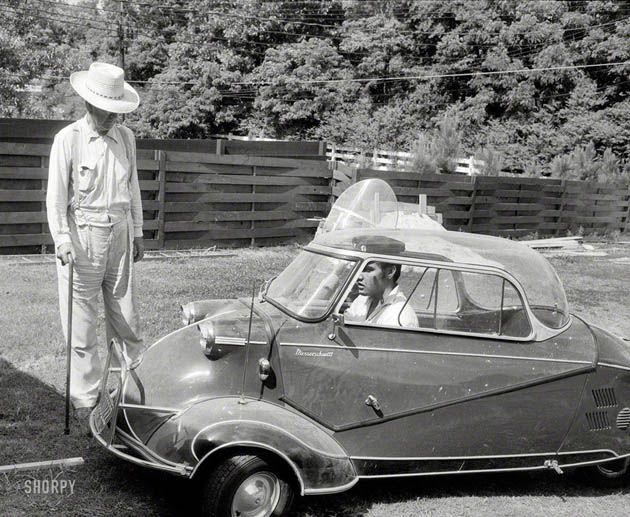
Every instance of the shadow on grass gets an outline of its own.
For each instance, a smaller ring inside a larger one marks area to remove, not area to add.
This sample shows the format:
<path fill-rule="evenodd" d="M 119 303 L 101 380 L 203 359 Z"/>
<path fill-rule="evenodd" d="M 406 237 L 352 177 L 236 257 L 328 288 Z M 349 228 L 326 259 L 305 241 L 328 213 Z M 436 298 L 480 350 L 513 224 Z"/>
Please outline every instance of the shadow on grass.
<path fill-rule="evenodd" d="M 195 485 L 184 479 L 133 465 L 115 457 L 103 449 L 74 422 L 70 436 L 64 436 L 64 398 L 52 388 L 13 367 L 9 362 L 0 359 L 0 465 L 82 456 L 86 462 L 83 466 L 62 470 L 34 471 L 0 477 L 0 497 L 4 514 L 44 515 L 51 514 L 103 516 L 108 515 L 198 515 L 198 495 Z M 292 516 L 361 516 L 378 505 L 461 497 L 516 497 L 535 496 L 568 499 L 611 495 L 611 490 L 588 488 L 569 477 L 561 477 L 548 472 L 495 475 L 477 475 L 430 477 L 363 481 L 350 491 L 342 494 L 305 498 L 297 501 Z M 28 480 L 53 478 L 74 481 L 72 494 L 26 494 L 24 482 Z"/>
<path fill-rule="evenodd" d="M 65 416 L 65 398 L 51 387 L 33 377 L 18 370 L 5 360 L 0 359 L 0 465 L 50 460 L 83 456 L 84 465 L 64 470 L 58 468 L 44 471 L 31 471 L 0 476 L 0 496 L 3 514 L 18 515 L 46 514 L 53 510 L 60 515 L 168 515 L 196 514 L 197 509 L 194 487 L 187 480 L 136 466 L 115 457 L 98 445 L 77 422 L 73 421 L 70 436 L 63 435 Z M 72 493 L 58 494 L 36 494 L 26 489 L 25 481 L 29 479 L 54 479 L 74 481 Z"/>
<path fill-rule="evenodd" d="M 595 488 L 587 485 L 574 471 L 561 476 L 548 471 L 506 473 L 451 475 L 372 480 L 363 480 L 348 492 L 332 495 L 303 498 L 294 506 L 292 517 L 315 516 L 333 516 L 356 517 L 365 515 L 377 505 L 386 505 L 400 503 L 410 503 L 411 508 L 404 515 L 413 515 L 413 503 L 419 500 L 427 502 L 432 509 L 440 499 L 455 498 L 521 498 L 533 501 L 537 497 L 542 508 L 549 498 L 567 503 L 575 508 L 575 515 L 580 513 L 580 500 L 586 498 L 611 496 L 611 494 L 630 494 L 630 489 Z M 503 515 L 514 514 L 504 506 L 505 500 L 497 501 L 497 512 Z M 386 508 L 380 508 L 379 515 L 395 514 Z M 456 515 L 445 508 L 442 515 Z"/>

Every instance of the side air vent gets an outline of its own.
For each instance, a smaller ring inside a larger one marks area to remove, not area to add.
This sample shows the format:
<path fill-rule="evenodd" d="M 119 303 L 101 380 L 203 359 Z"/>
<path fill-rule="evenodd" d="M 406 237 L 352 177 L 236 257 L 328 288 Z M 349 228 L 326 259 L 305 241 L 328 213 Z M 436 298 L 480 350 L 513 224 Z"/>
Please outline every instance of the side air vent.
<path fill-rule="evenodd" d="M 620 430 L 627 430 L 630 425 L 630 408 L 624 408 L 618 413 L 616 421 L 617 428 Z"/>
<path fill-rule="evenodd" d="M 590 430 L 593 431 L 599 431 L 608 429 L 612 429 L 607 414 L 605 411 L 597 411 L 593 412 L 587 412 L 586 416 Z"/>
<path fill-rule="evenodd" d="M 617 406 L 617 402 L 613 388 L 600 388 L 592 391 L 596 406 L 599 408 L 613 407 Z"/>

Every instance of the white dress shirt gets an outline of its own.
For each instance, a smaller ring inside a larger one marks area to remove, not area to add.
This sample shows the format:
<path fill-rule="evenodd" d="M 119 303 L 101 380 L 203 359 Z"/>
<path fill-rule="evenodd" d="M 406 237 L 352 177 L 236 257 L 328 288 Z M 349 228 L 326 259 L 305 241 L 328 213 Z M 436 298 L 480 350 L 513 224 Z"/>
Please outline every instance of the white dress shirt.
<path fill-rule="evenodd" d="M 133 224 L 134 237 L 142 237 L 143 216 L 136 161 L 135 139 L 132 132 L 124 126 L 116 124 L 103 137 L 91 127 L 86 116 L 61 130 L 55 137 L 51 150 L 46 202 L 49 227 L 56 246 L 71 242 L 68 224 L 68 210 L 84 210 L 92 214 L 102 214 L 104 226 L 109 219 L 108 215 L 130 210 Z M 76 176 L 77 185 L 73 184 Z M 72 173 L 73 166 L 76 172 Z"/>
<path fill-rule="evenodd" d="M 410 305 L 406 303 L 407 299 L 397 285 L 379 302 L 371 313 L 369 312 L 372 300 L 369 296 L 358 295 L 344 314 L 344 319 L 349 322 L 363 322 L 387 326 L 418 327 L 418 322 L 416 314 Z"/>

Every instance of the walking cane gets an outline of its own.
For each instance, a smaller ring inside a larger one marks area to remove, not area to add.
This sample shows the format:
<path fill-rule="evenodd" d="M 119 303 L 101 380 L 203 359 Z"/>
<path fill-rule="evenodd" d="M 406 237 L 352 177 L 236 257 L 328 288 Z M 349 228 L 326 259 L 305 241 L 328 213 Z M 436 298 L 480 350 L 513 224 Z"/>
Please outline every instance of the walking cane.
<path fill-rule="evenodd" d="M 66 377 L 65 410 L 65 425 L 64 434 L 67 435 L 70 433 L 70 381 L 71 359 L 72 331 L 72 320 L 73 298 L 73 270 L 74 262 L 72 257 L 70 255 L 68 264 L 69 268 L 68 294 L 67 325 L 66 354 Z"/>

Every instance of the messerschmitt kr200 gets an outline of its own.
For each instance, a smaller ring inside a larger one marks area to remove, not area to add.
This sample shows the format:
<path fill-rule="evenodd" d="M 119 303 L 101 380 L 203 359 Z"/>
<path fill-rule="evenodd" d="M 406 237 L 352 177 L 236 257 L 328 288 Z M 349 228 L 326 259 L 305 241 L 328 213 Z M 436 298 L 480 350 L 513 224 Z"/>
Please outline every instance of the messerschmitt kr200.
<path fill-rule="evenodd" d="M 328 494 L 348 490 L 361 479 L 547 469 L 560 473 L 579 467 L 595 480 L 615 485 L 627 481 L 630 452 L 630 344 L 570 314 L 563 288 L 553 268 L 541 255 L 519 242 L 410 224 L 389 186 L 379 179 L 355 184 L 340 197 L 315 238 L 279 276 L 266 282 L 257 298 L 196 301 L 183 306 L 184 327 L 156 341 L 133 370 L 126 364 L 120 343 L 112 341 L 99 402 L 90 419 L 92 433 L 105 448 L 124 460 L 202 481 L 202 506 L 206 515 L 260 516 L 285 514 L 294 495 Z M 365 270 L 375 263 L 394 264 L 398 272 L 397 287 L 404 296 L 404 310 L 414 323 L 353 321 L 344 314 L 357 295 L 355 286 Z"/>

